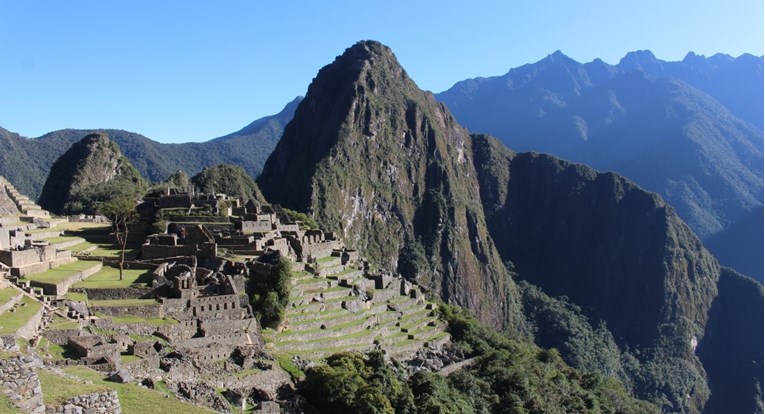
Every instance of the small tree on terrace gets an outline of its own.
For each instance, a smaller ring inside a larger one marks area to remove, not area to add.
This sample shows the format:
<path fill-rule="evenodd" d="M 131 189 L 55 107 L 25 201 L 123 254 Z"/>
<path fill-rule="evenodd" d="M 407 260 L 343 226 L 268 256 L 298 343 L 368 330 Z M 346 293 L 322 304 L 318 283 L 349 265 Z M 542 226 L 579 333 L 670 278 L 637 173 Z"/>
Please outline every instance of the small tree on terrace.
<path fill-rule="evenodd" d="M 111 220 L 111 227 L 115 234 L 116 239 L 121 251 L 119 263 L 119 278 L 123 281 L 123 272 L 125 260 L 125 253 L 129 230 L 129 224 L 134 221 L 138 214 L 135 201 L 131 197 L 125 196 L 120 196 L 103 203 L 100 208 L 100 212 L 105 216 Z"/>

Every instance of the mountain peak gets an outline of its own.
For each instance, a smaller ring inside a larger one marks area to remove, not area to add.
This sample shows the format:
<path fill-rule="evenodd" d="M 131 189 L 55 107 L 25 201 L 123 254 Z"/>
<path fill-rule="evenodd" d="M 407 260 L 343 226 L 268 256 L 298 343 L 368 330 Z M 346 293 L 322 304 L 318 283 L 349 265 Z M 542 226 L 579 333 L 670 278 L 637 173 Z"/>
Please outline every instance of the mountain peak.
<path fill-rule="evenodd" d="M 617 66 L 621 69 L 626 70 L 639 70 L 651 73 L 662 68 L 662 64 L 650 50 L 639 50 L 637 51 L 629 52 L 622 58 Z"/>

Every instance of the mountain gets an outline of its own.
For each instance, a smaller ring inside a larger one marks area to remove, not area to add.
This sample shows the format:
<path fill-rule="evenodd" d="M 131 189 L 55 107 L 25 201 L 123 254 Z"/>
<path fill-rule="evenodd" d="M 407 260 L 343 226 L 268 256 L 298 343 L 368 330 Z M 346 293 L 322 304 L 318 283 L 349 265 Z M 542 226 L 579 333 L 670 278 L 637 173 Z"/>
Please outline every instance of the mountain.
<path fill-rule="evenodd" d="M 747 107 L 762 106 L 762 59 L 745 55 L 735 59 L 716 55 L 708 59 L 689 54 L 683 62 L 664 62 L 657 59 L 649 51 L 630 53 L 615 67 L 598 60 L 583 65 L 557 52 L 538 62 L 517 68 L 500 77 L 474 79 L 462 82 L 436 96 L 448 105 L 460 122 L 471 130 L 494 134 L 514 150 L 547 152 L 572 161 L 585 163 L 600 170 L 619 172 L 644 188 L 662 195 L 703 240 L 728 229 L 763 204 L 763 136 L 760 124 L 756 127 L 731 113 L 735 106 L 726 107 L 712 97 L 731 102 L 721 91 L 730 92 L 725 85 L 750 82 L 747 90 L 737 101 Z M 750 247 L 745 255 L 750 263 L 756 258 L 758 251 Z M 738 270 L 749 269 L 744 261 L 727 263 Z M 748 246 L 756 246 L 756 238 L 741 244 Z M 691 81 L 708 92 L 689 86 Z M 749 275 L 761 279 L 761 264 L 758 273 Z"/>
<path fill-rule="evenodd" d="M 283 127 L 291 118 L 301 98 L 297 97 L 278 114 L 259 119 L 237 132 L 201 143 L 165 144 L 154 141 L 139 134 L 118 130 L 79 130 L 69 129 L 52 132 L 35 139 L 25 138 L 0 128 L 0 172 L 21 191 L 33 198 L 37 198 L 52 164 L 67 148 L 87 135 L 101 131 L 106 132 L 120 147 L 124 154 L 139 171 L 144 178 L 152 182 L 160 182 L 179 170 L 183 170 L 192 175 L 196 174 L 206 167 L 226 163 L 242 166 L 248 174 L 254 177 L 259 174 L 264 162 L 281 136 Z"/>
<path fill-rule="evenodd" d="M 401 272 L 446 301 L 465 305 L 484 321 L 520 337 L 532 337 L 538 344 L 562 348 L 561 356 L 571 365 L 622 379 L 636 396 L 651 401 L 666 411 L 701 412 L 713 392 L 723 401 L 739 395 L 724 385 L 730 378 L 745 383 L 752 402 L 762 391 L 762 375 L 748 376 L 751 362 L 763 359 L 749 344 L 762 334 L 762 326 L 747 320 L 730 326 L 735 343 L 715 335 L 723 319 L 735 317 L 736 305 L 727 302 L 727 275 L 694 233 L 661 197 L 614 173 L 599 173 L 591 168 L 542 154 L 512 152 L 491 136 L 469 135 L 433 96 L 420 90 L 398 63 L 390 49 L 376 42 L 359 42 L 318 72 L 257 181 L 268 201 L 308 213 L 370 259 L 370 265 Z M 725 346 L 734 355 L 727 370 L 706 371 Z M 575 75 L 559 85 L 559 93 L 574 92 Z M 753 295 L 746 306 L 762 305 L 762 298 Z M 709 350 L 703 361 L 695 350 L 702 345 Z M 557 103 L 548 101 L 551 112 Z"/>
<path fill-rule="evenodd" d="M 309 211 L 323 227 L 338 233 L 349 246 L 359 249 L 377 265 L 389 270 L 399 270 L 445 300 L 470 308 L 491 326 L 514 329 L 520 325 L 518 295 L 487 231 L 481 207 L 475 170 L 470 160 L 470 136 L 433 96 L 420 90 L 399 64 L 389 48 L 376 42 L 360 42 L 320 70 L 257 180 L 266 200 L 299 211 Z"/>
<path fill-rule="evenodd" d="M 128 160 L 121 153 L 119 146 L 110 140 L 106 133 L 89 134 L 71 146 L 53 165 L 40 197 L 40 205 L 45 209 L 56 214 L 76 214 L 80 213 L 93 214 L 98 213 L 98 203 L 106 201 L 120 194 L 135 199 L 141 199 L 148 185 Z"/>
<path fill-rule="evenodd" d="M 222 193 L 239 198 L 246 202 L 250 200 L 254 200 L 260 203 L 264 203 L 265 201 L 258 187 L 251 177 L 246 173 L 242 167 L 228 164 L 222 164 L 206 168 L 198 174 L 191 178 L 191 183 L 203 193 L 212 194 Z"/>

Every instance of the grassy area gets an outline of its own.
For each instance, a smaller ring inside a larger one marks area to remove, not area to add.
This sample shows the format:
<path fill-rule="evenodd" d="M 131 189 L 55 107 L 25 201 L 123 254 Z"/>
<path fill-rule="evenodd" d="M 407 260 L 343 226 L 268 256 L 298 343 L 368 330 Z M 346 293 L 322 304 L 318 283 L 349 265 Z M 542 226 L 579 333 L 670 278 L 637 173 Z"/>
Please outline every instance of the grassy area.
<path fill-rule="evenodd" d="M 47 238 L 43 239 L 51 244 L 58 244 L 68 242 L 75 240 L 80 240 L 78 241 L 84 242 L 85 240 L 77 236 L 67 235 L 63 235 L 65 236 L 59 236 Z"/>
<path fill-rule="evenodd" d="M 170 318 L 144 318 L 139 316 L 131 315 L 111 316 L 105 315 L 101 313 L 96 312 L 96 316 L 107 319 L 111 319 L 113 323 L 118 324 L 141 323 L 152 325 L 159 325 L 176 324 L 179 322 L 177 320 Z"/>
<path fill-rule="evenodd" d="M 104 266 L 100 271 L 94 274 L 87 279 L 74 285 L 77 288 L 91 288 L 95 289 L 102 288 L 119 288 L 128 287 L 135 284 L 139 284 L 144 285 L 151 282 L 152 278 L 152 271 L 143 269 L 124 269 L 123 274 L 123 279 L 120 280 L 118 267 Z"/>
<path fill-rule="evenodd" d="M 86 302 L 87 304 L 88 299 L 87 294 L 83 292 L 76 292 L 68 291 L 64 296 L 65 299 L 68 299 L 74 301 Z"/>
<path fill-rule="evenodd" d="M 40 309 L 42 305 L 32 298 L 25 296 L 15 308 L 15 312 L 5 312 L 0 320 L 0 335 L 4 335 L 13 334 L 33 317 Z"/>
<path fill-rule="evenodd" d="M 97 264 L 97 262 L 87 261 L 77 261 L 72 263 L 67 264 L 40 273 L 24 276 L 25 279 L 46 283 L 57 283 L 71 276 L 76 273 L 90 268 Z"/>
<path fill-rule="evenodd" d="M 15 408 L 10 399 L 4 393 L 0 393 L 0 413 L 6 413 L 10 414 L 23 413 L 23 412 Z"/>
<path fill-rule="evenodd" d="M 69 378 L 58 375 L 44 369 L 38 369 L 37 371 L 43 393 L 43 398 L 45 405 L 61 405 L 68 399 L 74 396 L 109 390 L 110 389 L 102 384 L 89 384 Z"/>
<path fill-rule="evenodd" d="M 109 382 L 104 378 L 103 374 L 83 366 L 71 366 L 63 369 L 67 374 L 74 375 L 80 378 L 91 381 L 95 384 L 104 386 L 117 391 L 122 408 L 122 412 L 126 414 L 167 413 L 209 414 L 214 411 L 184 402 L 175 398 L 171 398 L 165 393 L 159 390 L 144 389 L 134 384 L 122 384 Z"/>
<path fill-rule="evenodd" d="M 292 360 L 292 354 L 286 353 L 275 354 L 276 359 L 283 370 L 290 374 L 292 378 L 297 379 L 302 379 L 305 375 L 294 363 Z"/>
<path fill-rule="evenodd" d="M 113 300 L 93 300 L 89 301 L 89 306 L 115 307 L 130 306 L 141 306 L 156 305 L 159 303 L 154 299 L 118 299 Z"/>
<path fill-rule="evenodd" d="M 36 348 L 39 352 L 46 352 L 50 354 L 50 359 L 56 361 L 54 360 L 73 359 L 79 359 L 79 355 L 74 349 L 67 345 L 59 345 L 50 341 L 43 337 L 41 337 L 39 342 Z"/>
<path fill-rule="evenodd" d="M 79 327 L 79 323 L 76 321 L 70 320 L 57 315 L 55 314 L 52 322 L 47 329 L 59 330 L 68 329 L 76 329 Z"/>
<path fill-rule="evenodd" d="M 123 353 L 120 356 L 121 363 L 127 363 L 139 360 L 142 359 L 139 357 L 134 355 Z"/>
<path fill-rule="evenodd" d="M 0 290 L 0 304 L 4 304 L 11 300 L 14 297 L 22 293 L 18 290 L 14 288 L 10 287 L 6 287 L 6 288 Z"/>

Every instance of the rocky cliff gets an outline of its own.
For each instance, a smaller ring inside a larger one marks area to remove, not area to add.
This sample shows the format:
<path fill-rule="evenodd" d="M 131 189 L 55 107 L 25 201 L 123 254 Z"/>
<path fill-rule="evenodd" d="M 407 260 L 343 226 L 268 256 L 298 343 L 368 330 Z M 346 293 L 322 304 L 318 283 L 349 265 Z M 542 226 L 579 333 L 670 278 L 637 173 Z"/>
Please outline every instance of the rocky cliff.
<path fill-rule="evenodd" d="M 482 320 L 497 327 L 517 327 L 520 320 L 515 289 L 488 234 L 480 202 L 479 187 L 472 162 L 470 136 L 431 95 L 420 90 L 398 63 L 390 49 L 376 42 L 360 42 L 347 50 L 331 64 L 321 69 L 272 155 L 267 161 L 258 182 L 267 200 L 293 209 L 311 212 L 323 227 L 338 232 L 348 245 L 359 249 L 377 264 L 391 270 L 399 270 L 445 300 L 468 307 L 481 316 Z"/>

